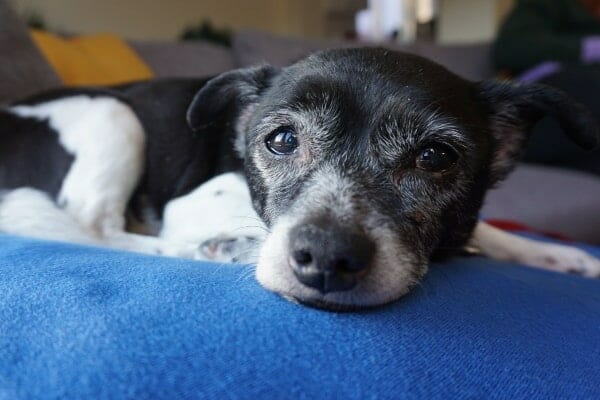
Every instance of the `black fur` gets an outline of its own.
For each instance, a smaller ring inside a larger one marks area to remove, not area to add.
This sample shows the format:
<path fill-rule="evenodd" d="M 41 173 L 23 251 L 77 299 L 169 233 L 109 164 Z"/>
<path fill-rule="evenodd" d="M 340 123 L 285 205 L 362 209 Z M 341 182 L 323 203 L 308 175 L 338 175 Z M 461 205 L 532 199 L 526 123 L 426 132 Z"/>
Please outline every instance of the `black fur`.
<path fill-rule="evenodd" d="M 264 66 L 235 70 L 220 75 L 209 81 L 197 94 L 189 106 L 186 118 L 190 127 L 196 132 L 201 132 L 211 127 L 221 127 L 225 126 L 233 128 L 235 124 L 237 115 L 249 104 L 256 102 L 261 93 L 266 89 L 270 82 L 271 78 L 277 74 L 278 70 L 271 66 L 265 64 Z"/>
<path fill-rule="evenodd" d="M 597 122 L 589 110 L 580 104 L 575 102 L 560 90 L 541 84 L 518 85 L 504 82 L 489 81 L 476 86 L 485 105 L 487 105 L 495 143 L 495 147 L 499 149 L 496 153 L 496 158 L 492 164 L 493 181 L 498 181 L 504 178 L 521 155 L 534 125 L 544 117 L 549 115 L 557 120 L 563 131 L 571 140 L 584 149 L 592 150 L 600 144 L 600 132 Z"/>
<path fill-rule="evenodd" d="M 149 199 L 150 203 L 160 214 L 165 204 L 173 198 L 185 194 L 219 172 L 235 167 L 224 162 L 222 155 L 222 143 L 224 136 L 221 131 L 208 127 L 199 134 L 194 134 L 186 122 L 187 109 L 197 91 L 205 84 L 206 80 L 164 80 L 130 85 L 121 90 L 123 95 L 139 117 L 147 135 L 145 172 L 135 196 L 143 196 Z"/>
<path fill-rule="evenodd" d="M 26 186 L 38 188 L 54 196 L 58 194 L 64 177 L 68 171 L 73 159 L 58 142 L 58 135 L 49 125 L 46 121 L 40 121 L 18 117 L 11 113 L 0 109 L 0 177 L 0 188 L 5 189 L 11 189 Z"/>

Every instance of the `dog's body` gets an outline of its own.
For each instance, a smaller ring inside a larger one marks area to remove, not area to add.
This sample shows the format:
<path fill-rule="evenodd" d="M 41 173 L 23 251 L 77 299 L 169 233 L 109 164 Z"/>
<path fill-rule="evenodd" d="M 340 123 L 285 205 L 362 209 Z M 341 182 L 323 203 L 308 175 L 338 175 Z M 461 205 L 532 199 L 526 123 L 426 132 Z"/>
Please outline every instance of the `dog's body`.
<path fill-rule="evenodd" d="M 3 231 L 102 245 L 156 254 L 202 258 L 197 245 L 223 227 L 223 218 L 229 217 L 214 206 L 212 232 L 202 236 L 206 225 L 191 226 L 187 233 L 169 223 L 159 240 L 149 236 L 125 232 L 125 228 L 136 233 L 157 235 L 162 228 L 162 216 L 167 206 L 170 214 L 178 215 L 184 212 L 193 219 L 192 213 L 202 210 L 192 208 L 184 195 L 200 201 L 211 199 L 204 191 L 193 190 L 211 178 L 224 172 L 241 170 L 241 160 L 221 150 L 229 140 L 220 130 L 208 128 L 200 135 L 193 133 L 186 123 L 185 113 L 195 94 L 206 81 L 200 80 L 169 80 L 148 82 L 109 89 L 84 89 L 55 91 L 15 104 L 0 112 L 3 145 L 0 156 L 0 187 L 6 191 L 3 197 L 1 227 Z M 235 205 L 236 212 L 247 213 L 251 203 L 240 193 L 235 193 L 241 204 Z M 77 224 L 68 224 L 70 218 Z M 227 191 L 229 198 L 234 194 Z"/>
<path fill-rule="evenodd" d="M 431 257 L 453 254 L 465 246 L 474 232 L 472 242 L 493 257 L 564 271 L 572 270 L 591 276 L 600 274 L 600 263 L 583 252 L 563 246 L 542 244 L 505 234 L 476 220 L 486 190 L 508 173 L 526 138 L 528 128 L 545 114 L 555 115 L 575 140 L 586 147 L 594 144 L 596 130 L 587 113 L 558 92 L 541 86 L 521 87 L 495 83 L 473 84 L 420 57 L 377 49 L 325 51 L 280 71 L 267 66 L 229 72 L 209 81 L 186 80 L 142 83 L 112 89 L 57 92 L 16 104 L 0 113 L 0 140 L 7 144 L 0 153 L 0 187 L 7 190 L 0 205 L 0 231 L 104 245 L 149 253 L 213 259 L 240 260 L 263 238 L 257 270 L 258 280 L 269 289 L 302 302 L 330 308 L 381 304 L 403 295 L 425 272 Z M 130 231 L 160 235 L 150 236 Z"/>

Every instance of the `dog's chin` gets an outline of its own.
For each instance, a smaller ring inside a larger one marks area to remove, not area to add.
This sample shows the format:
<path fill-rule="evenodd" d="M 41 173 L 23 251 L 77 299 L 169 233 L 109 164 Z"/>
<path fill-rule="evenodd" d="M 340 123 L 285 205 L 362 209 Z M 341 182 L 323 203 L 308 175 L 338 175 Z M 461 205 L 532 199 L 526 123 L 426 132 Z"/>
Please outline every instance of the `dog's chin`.
<path fill-rule="evenodd" d="M 321 293 L 314 289 L 306 286 L 297 281 L 290 285 L 281 285 L 277 284 L 276 280 L 266 278 L 262 273 L 263 269 L 257 268 L 256 272 L 259 283 L 267 289 L 280 295 L 287 300 L 302 305 L 329 311 L 344 312 L 360 311 L 370 309 L 390 303 L 400 298 L 409 292 L 411 285 L 406 285 L 398 290 L 381 292 L 376 290 L 365 291 L 364 289 L 344 291 L 340 292 Z"/>
<path fill-rule="evenodd" d="M 380 306 L 393 302 L 393 299 L 385 303 L 374 305 L 341 304 L 320 299 L 304 299 L 295 297 L 288 295 L 280 294 L 283 298 L 293 303 L 303 306 L 334 312 L 354 312 L 367 311 Z"/>
<path fill-rule="evenodd" d="M 351 290 L 323 293 L 301 283 L 295 276 L 287 262 L 288 258 L 286 249 L 288 224 L 276 224 L 262 246 L 256 270 L 256 277 L 259 283 L 268 290 L 272 291 L 293 302 L 312 307 L 332 311 L 353 311 L 362 310 L 379 306 L 392 302 L 407 294 L 425 273 L 427 269 L 427 263 L 418 263 L 399 247 L 391 246 L 380 251 L 368 273 Z"/>

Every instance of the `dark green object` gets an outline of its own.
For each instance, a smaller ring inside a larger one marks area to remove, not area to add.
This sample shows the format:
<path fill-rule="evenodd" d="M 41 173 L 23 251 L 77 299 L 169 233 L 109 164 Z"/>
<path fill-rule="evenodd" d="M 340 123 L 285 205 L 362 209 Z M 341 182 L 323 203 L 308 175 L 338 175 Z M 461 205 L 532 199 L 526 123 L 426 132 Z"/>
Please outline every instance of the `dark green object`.
<path fill-rule="evenodd" d="M 230 47 L 232 34 L 230 30 L 226 29 L 221 29 L 215 28 L 209 20 L 204 20 L 197 26 L 187 27 L 180 36 L 180 40 L 202 40 L 211 42 L 225 46 Z"/>
<path fill-rule="evenodd" d="M 32 13 L 26 17 L 26 21 L 27 25 L 31 28 L 42 30 L 46 30 L 47 27 L 45 22 L 43 18 L 40 14 L 33 12 L 35 13 Z"/>
<path fill-rule="evenodd" d="M 503 70 L 515 74 L 523 71 L 545 61 L 558 61 L 564 63 L 579 63 L 581 58 L 581 41 L 586 37 L 600 34 L 600 20 L 586 10 L 578 0 L 518 0 L 514 8 L 508 16 L 500 30 L 498 37 L 493 49 L 493 61 L 497 70 Z"/>

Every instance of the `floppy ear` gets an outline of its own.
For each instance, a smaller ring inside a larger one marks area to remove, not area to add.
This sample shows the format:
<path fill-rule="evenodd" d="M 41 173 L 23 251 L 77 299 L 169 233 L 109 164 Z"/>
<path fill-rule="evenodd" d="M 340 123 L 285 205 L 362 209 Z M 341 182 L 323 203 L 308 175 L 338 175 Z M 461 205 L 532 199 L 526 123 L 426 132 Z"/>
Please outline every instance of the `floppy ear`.
<path fill-rule="evenodd" d="M 478 84 L 479 95 L 486 105 L 490 113 L 491 128 L 495 143 L 495 148 L 491 167 L 492 181 L 496 182 L 504 178 L 512 168 L 524 149 L 525 145 L 533 127 L 539 120 L 546 116 L 550 116 L 556 118 L 563 132 L 577 144 L 584 149 L 590 150 L 598 146 L 600 139 L 600 132 L 596 121 L 588 109 L 571 99 L 563 92 L 552 87 L 540 84 L 531 84 L 523 85 L 494 81 L 485 81 Z"/>
<path fill-rule="evenodd" d="M 277 69 L 269 65 L 264 65 L 230 71 L 217 76 L 206 83 L 195 96 L 187 111 L 187 121 L 193 131 L 197 131 L 223 120 L 223 118 L 236 119 L 244 108 L 257 101 L 260 95 L 269 85 L 272 78 L 278 73 Z M 236 121 L 226 121 L 231 124 Z"/>

